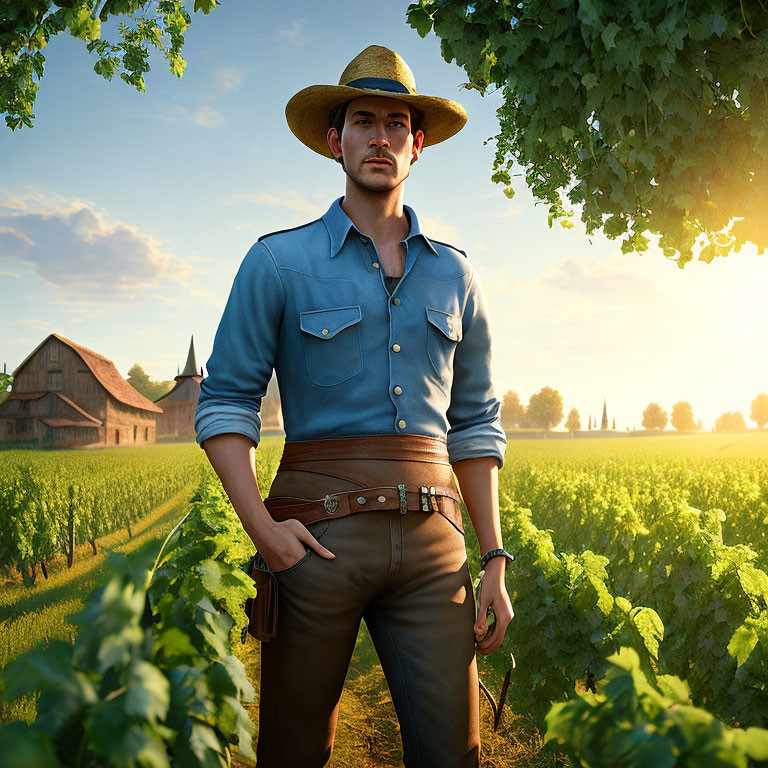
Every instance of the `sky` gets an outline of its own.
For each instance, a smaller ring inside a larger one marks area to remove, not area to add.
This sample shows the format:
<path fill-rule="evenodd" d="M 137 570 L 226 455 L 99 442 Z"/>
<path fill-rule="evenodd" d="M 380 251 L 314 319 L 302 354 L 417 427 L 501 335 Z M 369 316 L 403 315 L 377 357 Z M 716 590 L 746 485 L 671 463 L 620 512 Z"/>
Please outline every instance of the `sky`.
<path fill-rule="evenodd" d="M 432 33 L 422 39 L 406 22 L 407 2 L 356 1 L 265 3 L 230 0 L 209 15 L 195 14 L 185 37 L 186 72 L 178 80 L 156 56 L 143 94 L 116 78 L 110 83 L 93 72 L 94 59 L 81 41 L 59 35 L 44 49 L 46 69 L 35 104 L 35 126 L 12 132 L 0 122 L 0 304 L 3 308 L 0 359 L 10 373 L 52 331 L 111 358 L 123 376 L 138 362 L 153 379 L 170 380 L 184 364 L 192 334 L 199 366 L 204 366 L 237 269 L 249 248 L 264 233 L 296 226 L 321 216 L 345 188 L 342 167 L 305 147 L 289 132 L 283 107 L 294 93 L 311 84 L 336 84 L 346 64 L 369 44 L 383 45 L 400 53 L 414 72 L 418 92 L 459 100 L 469 112 L 467 126 L 450 140 L 425 149 L 405 183 L 404 202 L 414 208 L 425 234 L 463 249 L 479 273 L 491 320 L 494 384 L 498 397 L 513 389 L 524 403 L 545 385 L 560 391 L 565 413 L 576 407 L 585 427 L 590 415 L 600 418 L 604 399 L 618 430 L 640 427 L 644 406 L 655 401 L 669 412 L 678 400 L 687 400 L 707 430 L 724 411 L 741 411 L 748 421 L 751 399 L 768 389 L 766 258 L 750 246 L 708 265 L 694 261 L 682 270 L 654 247 L 642 254 L 621 254 L 620 241 L 586 235 L 577 213 L 572 230 L 548 226 L 546 204 L 536 204 L 517 167 L 512 201 L 490 179 L 494 154 L 500 92 L 485 95 L 462 88 L 466 72 L 441 57 L 439 39 Z"/>

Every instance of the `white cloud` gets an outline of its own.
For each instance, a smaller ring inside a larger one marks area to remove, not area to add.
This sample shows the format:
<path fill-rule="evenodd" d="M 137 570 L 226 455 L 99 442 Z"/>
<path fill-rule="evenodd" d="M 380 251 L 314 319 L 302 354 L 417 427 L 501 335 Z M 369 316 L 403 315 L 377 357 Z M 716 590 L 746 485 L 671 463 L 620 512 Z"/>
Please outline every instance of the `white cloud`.
<path fill-rule="evenodd" d="M 196 270 L 183 259 L 164 250 L 155 238 L 134 225 L 109 219 L 106 213 L 91 203 L 77 199 L 67 200 L 59 196 L 45 196 L 35 191 L 13 193 L 0 189 L 0 262 L 23 264 L 38 275 L 53 291 L 47 300 L 61 305 L 60 310 L 80 317 L 102 313 L 96 306 L 130 303 L 148 297 L 172 302 L 171 290 L 181 287 L 186 296 L 198 291 Z"/>
<path fill-rule="evenodd" d="M 420 228 L 427 237 L 452 244 L 456 247 L 462 247 L 457 244 L 459 236 L 457 226 L 444 221 L 440 215 L 434 216 L 421 216 L 419 219 Z"/>
<path fill-rule="evenodd" d="M 178 105 L 174 105 L 167 110 L 166 116 L 172 119 L 182 122 L 191 122 L 198 126 L 210 128 L 219 126 L 224 123 L 224 118 L 222 114 L 208 105 L 203 105 L 193 108 L 189 108 Z"/>
<path fill-rule="evenodd" d="M 482 217 L 486 219 L 507 218 L 514 217 L 523 212 L 523 206 L 519 205 L 508 205 L 501 210 L 492 212 L 486 212 Z"/>
<path fill-rule="evenodd" d="M 289 27 L 282 28 L 273 35 L 273 40 L 278 43 L 285 42 L 293 46 L 298 47 L 305 44 L 306 40 L 302 33 L 305 24 L 305 20 L 294 20 Z"/>
<path fill-rule="evenodd" d="M 293 189 L 275 187 L 266 190 L 234 194 L 227 202 L 228 204 L 249 203 L 285 208 L 299 214 L 313 218 L 317 218 L 327 211 L 328 203 L 319 205 L 308 200 L 306 194 Z"/>
<path fill-rule="evenodd" d="M 560 390 L 566 411 L 577 406 L 585 423 L 589 412 L 601 411 L 603 396 L 608 398 L 609 417 L 617 416 L 617 427 L 639 425 L 643 408 L 653 399 L 669 410 L 677 400 L 689 400 L 708 429 L 723 410 L 748 410 L 749 403 L 768 379 L 768 360 L 757 351 L 755 331 L 768 327 L 768 308 L 761 299 L 764 269 L 761 257 L 730 256 L 731 264 L 692 264 L 682 271 L 653 251 L 642 256 L 621 254 L 605 262 L 585 255 L 567 256 L 529 280 L 520 280 L 511 266 L 481 269 L 481 281 L 492 324 L 495 379 L 500 392 L 516 390 L 524 401 L 546 384 Z"/>
<path fill-rule="evenodd" d="M 218 89 L 222 93 L 226 93 L 230 91 L 238 90 L 244 82 L 245 78 L 245 71 L 236 67 L 221 67 L 214 70 L 214 75 Z"/>

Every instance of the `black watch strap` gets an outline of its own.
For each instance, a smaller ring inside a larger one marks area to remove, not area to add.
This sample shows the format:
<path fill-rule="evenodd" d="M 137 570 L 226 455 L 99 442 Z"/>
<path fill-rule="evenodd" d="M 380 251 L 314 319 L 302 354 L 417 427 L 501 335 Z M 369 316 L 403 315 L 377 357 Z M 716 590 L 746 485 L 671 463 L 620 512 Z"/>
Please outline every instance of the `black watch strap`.
<path fill-rule="evenodd" d="M 484 569 L 488 561 L 492 558 L 498 556 L 502 556 L 506 557 L 509 561 L 514 561 L 514 555 L 501 548 L 491 550 L 484 555 L 483 555 L 480 561 L 481 567 Z"/>

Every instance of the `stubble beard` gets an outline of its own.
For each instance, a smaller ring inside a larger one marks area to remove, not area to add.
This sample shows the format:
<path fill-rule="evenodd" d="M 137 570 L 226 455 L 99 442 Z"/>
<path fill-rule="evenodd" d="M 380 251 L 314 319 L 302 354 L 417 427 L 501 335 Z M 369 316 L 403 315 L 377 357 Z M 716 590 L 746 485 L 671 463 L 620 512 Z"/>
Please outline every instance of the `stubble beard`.
<path fill-rule="evenodd" d="M 379 180 L 368 178 L 362 172 L 356 173 L 352 173 L 345 165 L 342 157 L 341 164 L 343 169 L 347 176 L 357 185 L 367 191 L 375 193 L 389 192 L 404 182 L 410 172 L 410 167 L 404 177 L 394 182 L 390 176 Z"/>

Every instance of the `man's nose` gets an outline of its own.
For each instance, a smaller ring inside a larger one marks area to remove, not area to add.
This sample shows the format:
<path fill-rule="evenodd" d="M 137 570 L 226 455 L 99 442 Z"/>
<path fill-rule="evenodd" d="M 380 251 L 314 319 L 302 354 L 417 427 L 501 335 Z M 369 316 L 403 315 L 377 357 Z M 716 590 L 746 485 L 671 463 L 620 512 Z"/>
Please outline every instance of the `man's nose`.
<path fill-rule="evenodd" d="M 369 140 L 369 147 L 372 143 L 382 147 L 384 145 L 389 146 L 389 140 L 384 125 L 380 123 L 373 123 L 372 134 Z"/>

